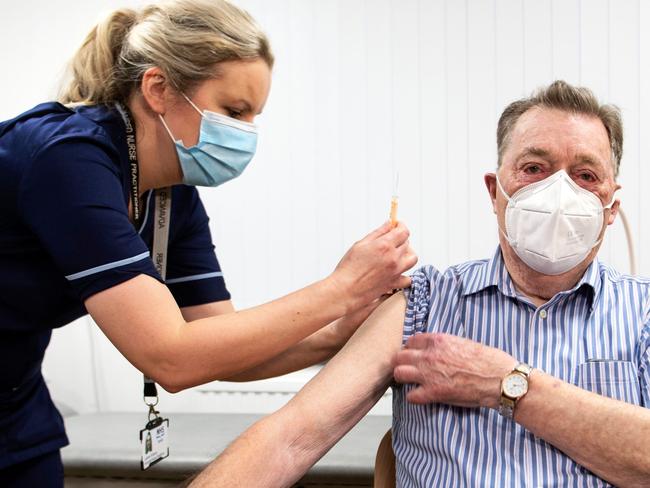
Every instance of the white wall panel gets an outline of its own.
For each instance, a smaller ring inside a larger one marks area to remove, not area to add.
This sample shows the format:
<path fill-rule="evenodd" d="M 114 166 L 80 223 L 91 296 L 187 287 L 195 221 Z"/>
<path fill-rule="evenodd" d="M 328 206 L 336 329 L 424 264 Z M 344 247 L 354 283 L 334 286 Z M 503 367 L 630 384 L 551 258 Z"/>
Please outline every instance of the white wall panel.
<path fill-rule="evenodd" d="M 349 246 L 387 218 L 396 165 L 400 172 L 400 216 L 410 227 L 421 264 L 431 263 L 441 268 L 465 260 L 491 256 L 498 241 L 495 223 L 482 177 L 496 166 L 495 130 L 499 114 L 508 103 L 557 78 L 591 87 L 601 99 L 618 104 L 624 113 L 626 144 L 620 179 L 624 189 L 619 193 L 632 225 L 642 274 L 650 274 L 650 232 L 645 217 L 650 210 L 648 157 L 650 121 L 650 36 L 650 7 L 645 0 L 237 0 L 250 11 L 269 34 L 277 58 L 271 95 L 259 123 L 262 129 L 258 155 L 242 177 L 217 189 L 200 190 L 210 216 L 214 242 L 237 308 L 265 302 L 328 275 Z M 54 95 L 64 65 L 100 13 L 116 6 L 115 1 L 97 0 L 51 2 L 28 0 L 7 6 L 0 17 L 0 40 L 10 48 L 1 51 L 0 118 L 5 118 Z M 140 376 L 88 320 L 56 333 L 46 361 L 46 374 L 55 396 L 81 411 L 140 409 Z M 168 409 L 207 411 L 268 411 L 285 401 L 315 371 L 311 370 L 282 378 L 249 385 L 214 384 L 163 399 Z M 617 222 L 610 230 L 600 256 L 625 272 L 628 268 L 623 227 Z M 121 5 L 138 5 L 146 2 L 125 0 Z"/>
<path fill-rule="evenodd" d="M 363 177 L 364 182 L 367 186 L 367 226 L 378 225 L 387 218 L 389 207 L 388 197 L 391 193 L 393 184 L 394 155 L 397 144 L 393 135 L 401 123 L 407 124 L 403 130 L 420 125 L 412 120 L 398 122 L 396 118 L 397 106 L 406 104 L 404 99 L 395 90 L 395 77 L 399 75 L 405 67 L 405 62 L 395 55 L 393 47 L 397 34 L 391 30 L 395 20 L 395 14 L 391 0 L 366 0 L 364 20 L 366 61 L 366 71 L 363 75 L 365 82 L 366 131 L 363 143 L 367 162 L 367 170 Z M 402 202 L 410 200 L 410 196 L 404 195 Z M 343 111 L 341 119 L 348 118 Z M 344 70 L 338 74 L 345 78 Z M 400 218 L 404 211 L 403 205 L 400 211 Z M 345 86 L 341 84 L 341 90 L 346 90 Z M 411 45 L 418 45 L 417 41 Z"/>
<path fill-rule="evenodd" d="M 470 176 L 468 170 L 468 112 L 467 27 L 467 1 L 447 1 L 445 11 L 446 54 L 444 67 L 446 75 L 447 96 L 448 100 L 446 113 L 447 153 L 446 164 L 448 171 L 447 178 L 448 192 L 448 220 L 451 224 L 448 235 L 448 255 L 451 262 L 466 260 L 469 252 L 469 200 L 467 196 L 467 186 Z"/>
<path fill-rule="evenodd" d="M 451 225 L 448 211 L 450 194 L 447 182 L 450 172 L 448 161 L 447 126 L 447 114 L 450 109 L 450 103 L 447 94 L 447 77 L 445 67 L 447 52 L 446 19 L 446 0 L 421 0 L 419 18 L 420 46 L 420 120 L 421 129 L 420 152 L 421 156 L 420 167 L 422 178 L 419 187 L 422 197 L 422 221 L 418 230 L 422 237 L 422 246 L 418 251 L 420 258 L 420 264 L 449 262 L 449 244 Z M 414 189 L 402 186 L 401 193 L 406 200 Z"/>
<path fill-rule="evenodd" d="M 650 192 L 647 187 L 647 182 L 650 182 L 650 136 L 650 89 L 650 62 L 650 32 L 647 27 L 650 23 L 650 2 L 640 0 L 638 20 L 636 24 L 639 34 L 639 57 L 637 61 L 639 68 L 639 152 L 637 161 L 626 160 L 626 164 L 638 166 L 639 198 L 638 202 L 626 202 L 626 208 L 638 212 L 640 229 L 635 237 L 636 241 L 639 271 L 643 274 L 650 274 L 650 225 L 648 225 L 648 217 L 650 209 Z"/>
<path fill-rule="evenodd" d="M 638 202 L 641 186 L 639 178 L 639 105 L 639 26 L 638 22 L 639 2 L 635 0 L 617 0 L 609 3 L 609 77 L 610 81 L 608 99 L 620 107 L 624 115 L 624 156 L 621 164 L 619 182 L 623 188 L 617 196 L 621 201 L 635 236 L 640 236 L 640 215 L 638 207 L 631 202 Z M 625 271 L 629 270 L 626 253 L 618 250 L 624 250 L 626 243 L 623 232 L 611 232 L 608 236 L 610 243 L 610 262 L 618 268 Z M 623 230 L 618 221 L 616 230 Z"/>
<path fill-rule="evenodd" d="M 467 3 L 467 152 L 468 165 L 466 180 L 467 188 L 461 192 L 461 197 L 467 199 L 469 243 L 469 259 L 479 259 L 493 255 L 497 243 L 496 217 L 493 213 L 488 193 L 483 178 L 486 173 L 495 171 L 497 166 L 496 145 L 495 137 L 497 120 L 495 102 L 497 85 L 496 46 L 496 25 L 494 11 L 494 2 L 490 0 L 480 0 Z"/>
<path fill-rule="evenodd" d="M 552 0 L 524 0 L 522 9 L 524 32 L 524 89 L 528 93 L 552 81 L 553 71 L 552 10 Z"/>
<path fill-rule="evenodd" d="M 344 246 L 342 229 L 344 214 L 344 210 L 341 205 L 342 197 L 342 187 L 341 182 L 346 170 L 340 163 L 340 146 L 338 129 L 340 121 L 340 91 L 346 87 L 341 85 L 340 78 L 341 70 L 338 63 L 340 46 L 339 29 L 339 2 L 330 1 L 313 3 L 314 14 L 314 45 L 309 54 L 314 60 L 317 70 L 314 80 L 315 92 L 315 107 L 313 119 L 316 142 L 308 151 L 314 155 L 314 173 L 317 183 L 314 198 L 316 202 L 317 241 L 311 257 L 318 259 L 317 277 L 324 277 L 333 270 Z M 305 255 L 305 250 L 301 250 L 299 256 Z"/>
<path fill-rule="evenodd" d="M 553 0 L 550 4 L 552 32 L 550 41 L 552 45 L 552 79 L 562 79 L 570 83 L 577 84 L 581 83 L 581 65 L 580 61 L 581 51 L 581 0 Z"/>
<path fill-rule="evenodd" d="M 391 12 L 391 41 L 390 49 L 392 92 L 390 99 L 392 106 L 391 131 L 388 137 L 392 136 L 391 164 L 394 170 L 399 172 L 399 190 L 400 196 L 398 218 L 406 222 L 421 222 L 422 207 L 421 198 L 422 191 L 421 158 L 420 142 L 421 138 L 420 115 L 423 108 L 420 103 L 421 92 L 419 64 L 420 52 L 420 43 L 419 4 L 418 0 L 405 0 L 398 3 L 393 2 Z M 380 211 L 376 218 L 385 219 L 387 206 L 385 202 L 391 198 L 393 171 L 386 174 L 389 183 L 383 191 L 383 202 L 379 204 L 382 194 L 378 195 L 375 211 Z M 412 228 L 411 245 L 417 249 L 421 248 L 421 240 L 420 229 Z"/>

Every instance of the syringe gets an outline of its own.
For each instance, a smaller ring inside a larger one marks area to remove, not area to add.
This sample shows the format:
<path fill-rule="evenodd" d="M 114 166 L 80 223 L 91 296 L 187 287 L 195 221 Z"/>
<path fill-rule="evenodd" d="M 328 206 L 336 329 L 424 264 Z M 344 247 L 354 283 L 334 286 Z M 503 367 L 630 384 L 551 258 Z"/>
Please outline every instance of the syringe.
<path fill-rule="evenodd" d="M 399 171 L 396 172 L 394 183 L 393 192 L 391 199 L 390 214 L 390 221 L 393 228 L 397 225 L 398 195 L 399 175 Z"/>

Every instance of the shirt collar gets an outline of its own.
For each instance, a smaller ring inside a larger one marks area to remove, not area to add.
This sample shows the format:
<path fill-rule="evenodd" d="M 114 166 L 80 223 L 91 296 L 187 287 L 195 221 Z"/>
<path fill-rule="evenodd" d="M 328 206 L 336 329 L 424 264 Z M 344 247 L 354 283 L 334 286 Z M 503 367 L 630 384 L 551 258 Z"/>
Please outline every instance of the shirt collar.
<path fill-rule="evenodd" d="M 514 284 L 506 267 L 502 256 L 501 247 L 498 245 L 496 251 L 491 259 L 481 263 L 479 269 L 475 269 L 473 273 L 464 273 L 462 277 L 463 285 L 463 290 L 462 294 L 465 296 L 476 293 L 490 287 L 496 286 L 503 295 L 513 298 L 517 298 L 517 293 Z M 558 293 L 558 295 L 563 295 L 570 294 L 584 287 L 586 290 L 590 291 L 590 313 L 593 309 L 601 290 L 602 282 L 599 270 L 600 268 L 597 258 L 595 258 L 586 270 L 582 277 L 575 286 L 568 290 Z"/>
<path fill-rule="evenodd" d="M 463 295 L 468 295 L 476 293 L 489 287 L 496 286 L 502 294 L 511 297 L 516 297 L 516 291 L 514 285 L 503 260 L 500 246 L 497 246 L 496 251 L 491 259 L 487 261 L 483 261 L 473 273 L 464 273 L 462 278 L 463 284 Z"/>

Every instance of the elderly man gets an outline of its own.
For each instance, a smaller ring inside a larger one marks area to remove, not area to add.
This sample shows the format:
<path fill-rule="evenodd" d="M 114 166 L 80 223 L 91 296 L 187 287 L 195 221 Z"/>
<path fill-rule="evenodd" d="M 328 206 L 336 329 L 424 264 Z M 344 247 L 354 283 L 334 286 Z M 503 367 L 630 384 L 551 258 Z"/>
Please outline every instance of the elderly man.
<path fill-rule="evenodd" d="M 285 407 L 251 427 L 195 481 L 196 486 L 290 486 L 370 409 L 394 379 L 403 385 L 394 387 L 393 437 L 398 487 L 488 486 L 493 487 L 573 486 L 650 486 L 650 340 L 650 281 L 621 275 L 595 258 L 607 226 L 613 224 L 619 203 L 614 197 L 622 147 L 622 127 L 617 109 L 600 105 L 589 90 L 557 81 L 529 98 L 512 103 L 502 114 L 498 128 L 499 163 L 497 173 L 484 176 L 500 232 L 500 245 L 492 259 L 465 263 L 440 272 L 430 266 L 418 270 L 406 295 L 396 294 L 380 306 L 334 359 Z"/>

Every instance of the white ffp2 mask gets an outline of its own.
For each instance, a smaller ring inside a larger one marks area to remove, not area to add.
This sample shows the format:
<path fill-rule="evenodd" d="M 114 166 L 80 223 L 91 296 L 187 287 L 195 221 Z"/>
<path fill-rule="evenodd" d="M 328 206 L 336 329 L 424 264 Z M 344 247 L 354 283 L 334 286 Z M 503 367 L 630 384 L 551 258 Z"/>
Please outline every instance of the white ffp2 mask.
<path fill-rule="evenodd" d="M 603 227 L 603 213 L 605 208 L 611 208 L 613 201 L 604 208 L 598 196 L 582 188 L 573 181 L 563 169 L 545 179 L 525 186 L 511 196 L 507 196 L 497 176 L 497 186 L 508 201 L 505 213 L 505 230 L 503 234 L 519 258 L 532 269 L 547 275 L 558 275 L 566 272 L 579 264 L 599 242 L 599 236 Z"/>

